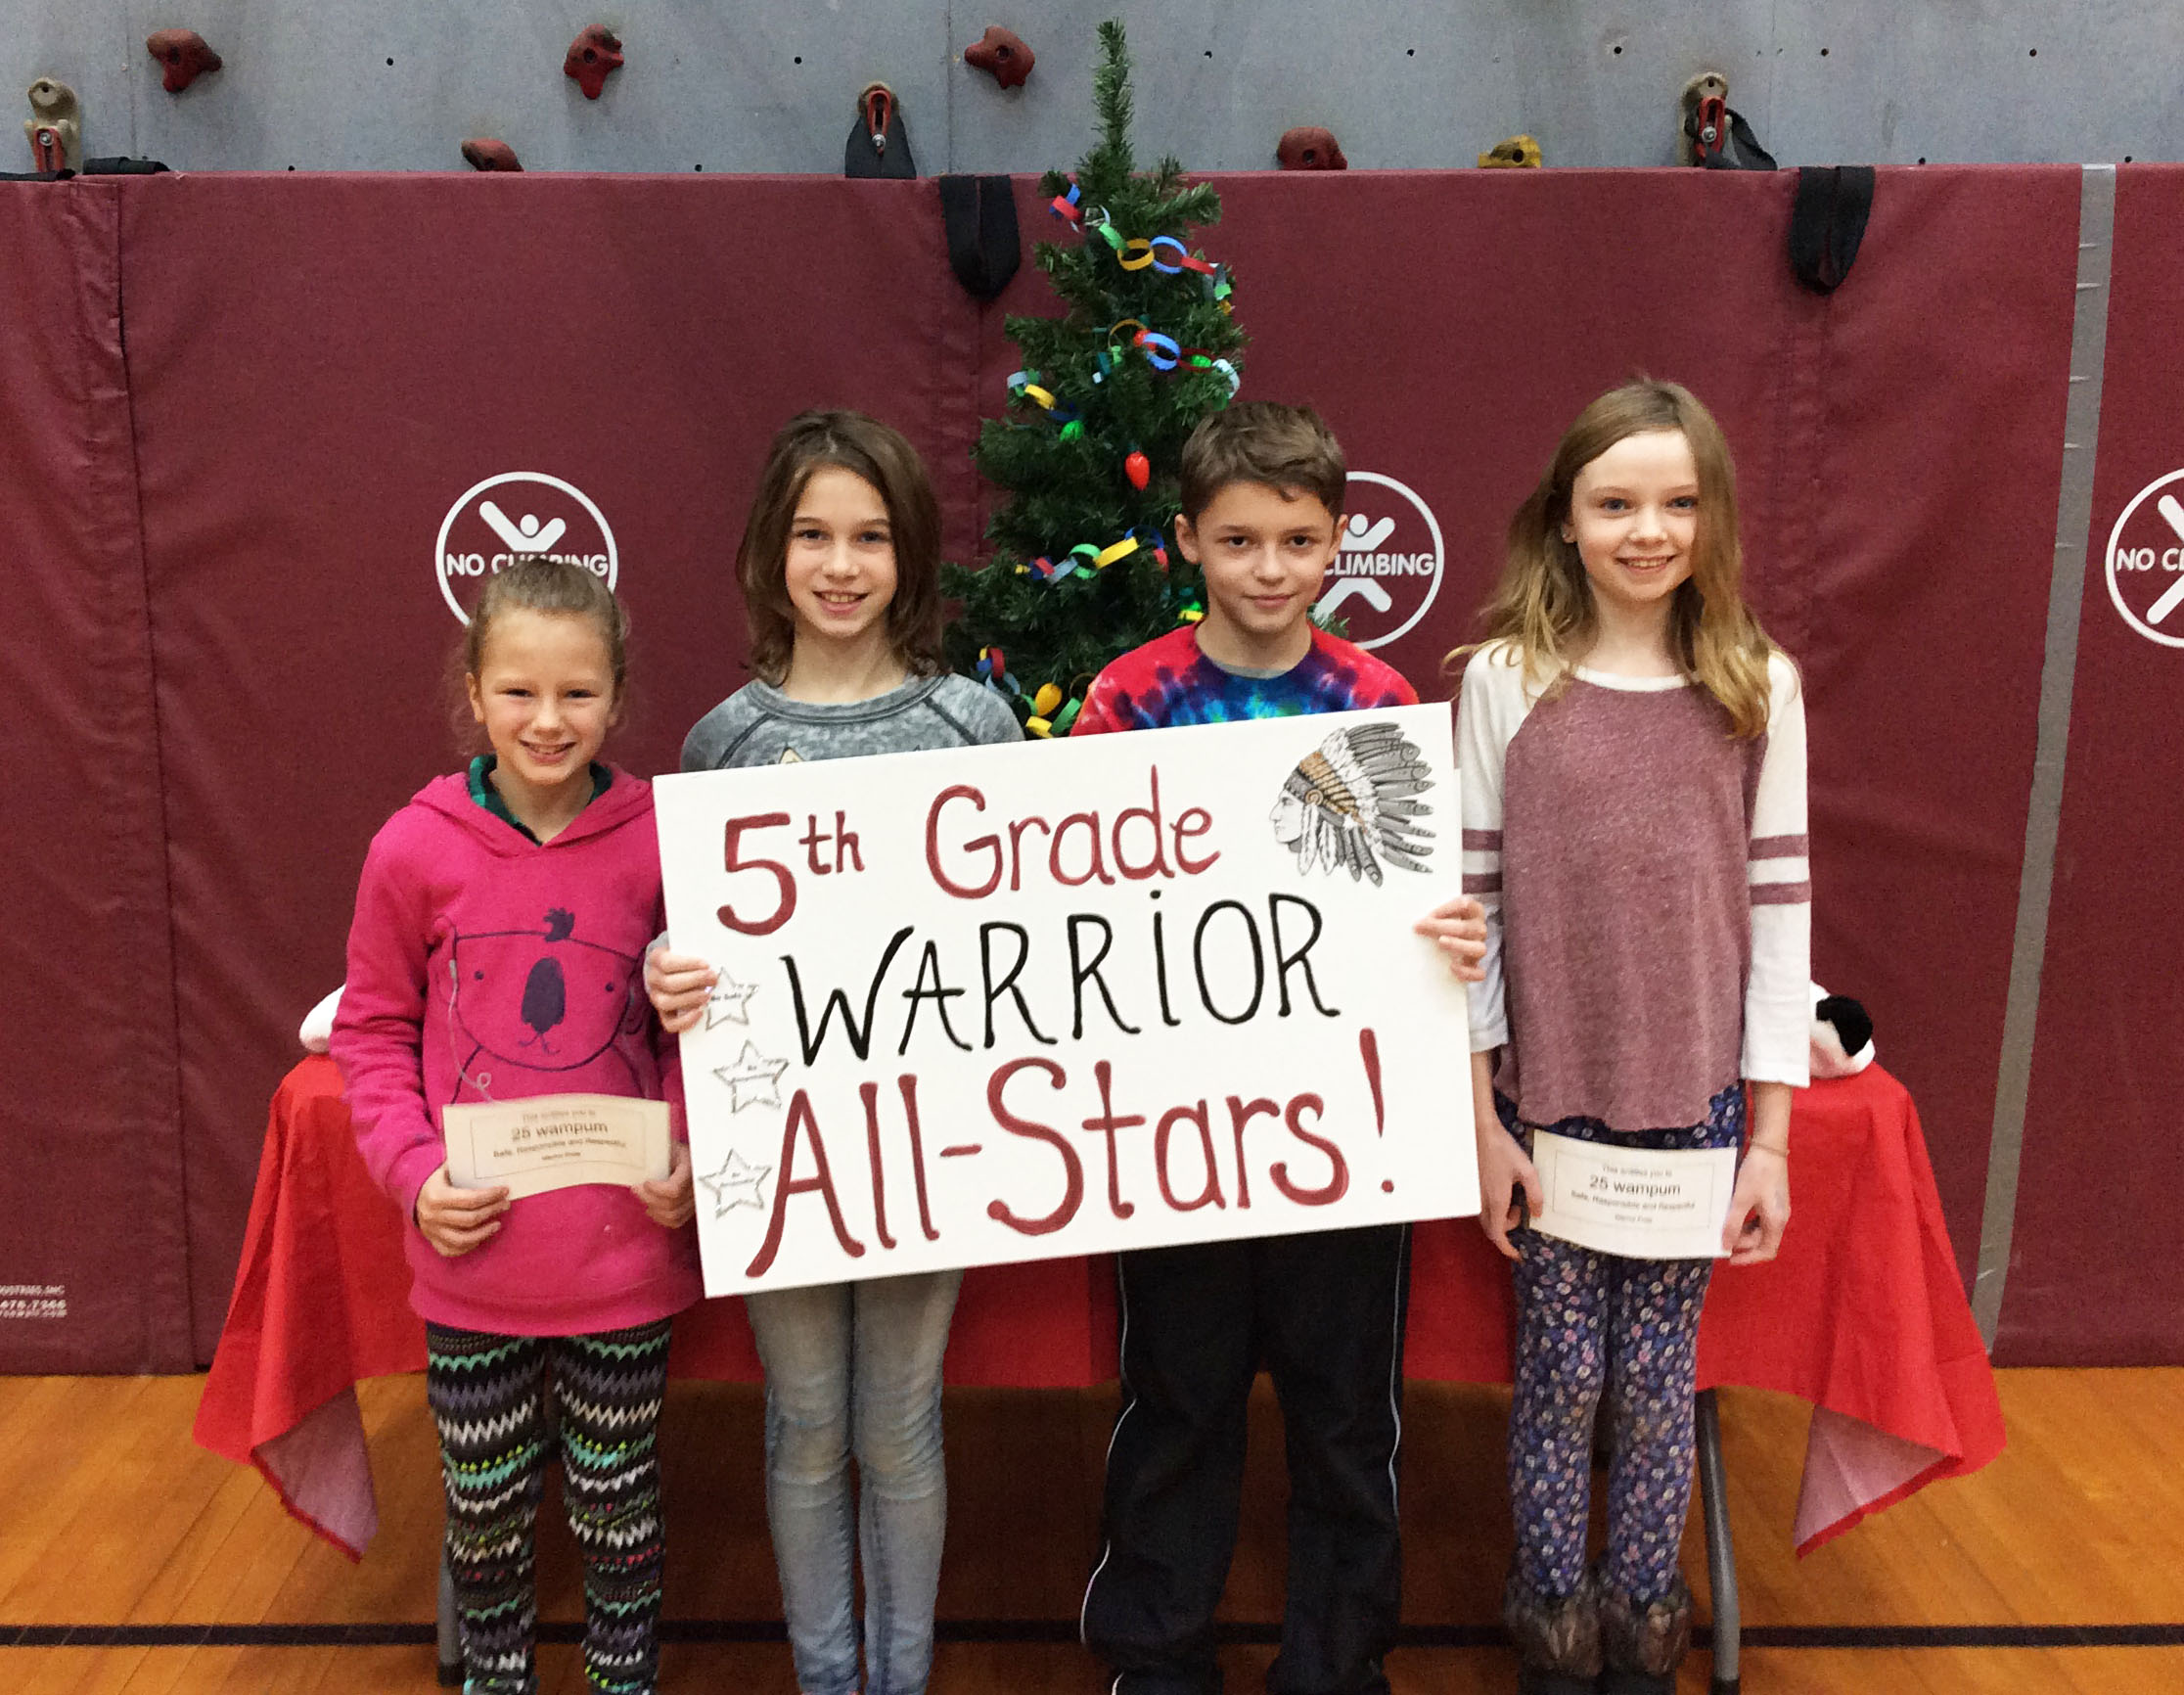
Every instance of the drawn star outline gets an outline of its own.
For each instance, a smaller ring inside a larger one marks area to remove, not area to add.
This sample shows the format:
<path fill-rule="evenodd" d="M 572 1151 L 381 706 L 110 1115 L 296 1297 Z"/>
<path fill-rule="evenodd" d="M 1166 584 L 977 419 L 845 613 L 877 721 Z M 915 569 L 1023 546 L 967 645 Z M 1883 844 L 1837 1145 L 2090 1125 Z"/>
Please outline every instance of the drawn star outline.
<path fill-rule="evenodd" d="M 724 1022 L 732 1022 L 749 1027 L 749 1001 L 758 990 L 758 985 L 741 985 L 723 969 L 707 1002 L 705 1028 L 709 1030 Z"/>
<path fill-rule="evenodd" d="M 714 1068 L 713 1075 L 731 1090 L 731 1111 L 739 1113 L 751 1105 L 782 1106 L 778 1083 L 788 1067 L 788 1061 L 763 1057 L 752 1042 L 747 1040 L 734 1066 Z"/>
<path fill-rule="evenodd" d="M 747 1206 L 763 1212 L 767 1206 L 761 1186 L 774 1168 L 770 1166 L 750 1164 L 737 1151 L 731 1148 L 720 1169 L 698 1179 L 713 1194 L 715 1201 L 713 1215 L 717 1218 L 732 1210 Z"/>

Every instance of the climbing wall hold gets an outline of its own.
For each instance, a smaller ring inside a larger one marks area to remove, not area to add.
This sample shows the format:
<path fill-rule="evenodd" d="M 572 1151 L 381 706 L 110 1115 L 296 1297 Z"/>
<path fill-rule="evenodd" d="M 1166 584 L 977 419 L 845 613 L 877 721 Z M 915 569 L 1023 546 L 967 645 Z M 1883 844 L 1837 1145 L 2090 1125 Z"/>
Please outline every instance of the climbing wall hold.
<path fill-rule="evenodd" d="M 1488 168 L 1534 168 L 1543 165 L 1542 151 L 1536 139 L 1526 133 L 1512 136 L 1497 144 L 1486 153 L 1478 156 L 1479 166 Z"/>
<path fill-rule="evenodd" d="M 184 28 L 164 28 L 152 33 L 146 40 L 147 52 L 163 67 L 162 84 L 166 91 L 176 94 L 186 90 L 199 75 L 220 70 L 223 63 L 221 57 L 209 47 L 198 31 Z"/>
<path fill-rule="evenodd" d="M 1277 160 L 1280 168 L 1288 170 L 1340 170 L 1347 168 L 1347 160 L 1334 135 L 1324 127 L 1299 126 L 1291 128 L 1283 134 L 1277 149 Z"/>
<path fill-rule="evenodd" d="M 887 83 L 876 81 L 868 84 L 858 97 L 856 120 L 845 143 L 844 177 L 912 179 L 918 175 L 897 97 Z"/>
<path fill-rule="evenodd" d="M 964 57 L 966 63 L 992 75 L 1002 88 L 1015 88 L 1023 85 L 1034 67 L 1036 55 L 1016 33 L 999 25 L 986 28 L 980 40 L 965 50 Z"/>
<path fill-rule="evenodd" d="M 80 103 L 71 87 L 52 77 L 42 75 L 30 84 L 27 93 L 33 115 L 23 122 L 37 171 L 80 168 L 81 159 Z"/>
<path fill-rule="evenodd" d="M 505 141 L 488 137 L 474 137 L 461 142 L 462 157 L 477 170 L 492 172 L 520 172 L 523 168 L 513 149 Z"/>
<path fill-rule="evenodd" d="M 1721 72 L 1710 71 L 1692 77 L 1679 96 L 1680 125 L 1678 153 L 1683 163 L 1713 169 L 1775 170 L 1777 161 L 1760 144 L 1744 115 L 1727 106 L 1728 84 Z"/>
<path fill-rule="evenodd" d="M 887 129 L 895 111 L 895 97 L 887 84 L 876 82 L 867 86 L 860 95 L 859 104 L 860 120 L 874 153 L 884 157 L 887 144 Z"/>
<path fill-rule="evenodd" d="M 623 65 L 620 39 L 604 25 L 595 23 L 586 26 L 573 39 L 565 58 L 564 74 L 577 81 L 588 99 L 597 101 L 601 95 L 607 75 Z"/>
<path fill-rule="evenodd" d="M 1709 148 L 1718 150 L 1725 139 L 1728 84 L 1724 73 L 1708 69 L 1690 78 L 1679 93 L 1677 148 L 1679 164 L 1700 164 L 1702 152 Z"/>

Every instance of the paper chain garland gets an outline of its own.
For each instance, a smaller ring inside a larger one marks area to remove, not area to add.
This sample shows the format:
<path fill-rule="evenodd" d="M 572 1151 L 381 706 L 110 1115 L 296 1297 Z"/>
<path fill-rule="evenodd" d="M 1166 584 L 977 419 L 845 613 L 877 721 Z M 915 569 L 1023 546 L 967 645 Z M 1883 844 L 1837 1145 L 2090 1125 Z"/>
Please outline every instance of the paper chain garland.
<path fill-rule="evenodd" d="M 1098 384 L 1109 373 L 1117 354 L 1115 337 L 1118 332 L 1134 328 L 1136 332 L 1126 343 L 1142 351 L 1156 372 L 1171 372 L 1187 361 L 1194 369 L 1219 372 L 1227 379 L 1232 399 L 1241 388 L 1241 375 L 1229 360 L 1212 357 L 1206 348 L 1181 346 L 1173 338 L 1150 329 L 1139 319 L 1125 318 L 1109 327 L 1106 349 L 1095 355 L 1098 367 L 1093 381 Z"/>
<path fill-rule="evenodd" d="M 1169 563 L 1161 533 L 1158 528 L 1140 527 L 1127 532 L 1118 540 L 1104 547 L 1089 543 L 1079 543 L 1061 556 L 1059 562 L 1044 555 L 1017 568 L 1019 574 L 1031 574 L 1046 582 L 1066 580 L 1081 572 L 1087 574 L 1129 556 L 1143 548 L 1149 548 L 1157 565 L 1164 572 Z"/>
<path fill-rule="evenodd" d="M 1232 310 L 1233 281 L 1227 267 L 1191 252 L 1181 241 L 1172 237 L 1125 238 L 1111 222 L 1105 206 L 1081 206 L 1081 187 L 1073 182 L 1065 195 L 1053 198 L 1049 210 L 1061 220 L 1102 238 L 1115 253 L 1122 270 L 1135 272 L 1150 267 L 1166 276 L 1189 270 L 1202 275 L 1208 295 L 1227 312 Z M 1163 252 L 1173 255 L 1164 260 Z"/>
<path fill-rule="evenodd" d="M 1042 683 L 1034 695 L 1025 698 L 1006 668 L 1004 651 L 997 646 L 980 647 L 976 671 L 988 688 L 1006 698 L 1024 699 L 1031 711 L 1025 726 L 1033 736 L 1043 738 L 1068 734 L 1083 705 L 1081 697 L 1064 703 L 1064 691 L 1053 682 Z"/>
<path fill-rule="evenodd" d="M 1031 700 L 1032 713 L 1025 724 L 1032 735 L 1043 738 L 1068 734 L 1082 708 L 1084 698 L 1080 697 L 1064 702 L 1064 691 L 1056 684 L 1048 682 L 1041 685 Z"/>
<path fill-rule="evenodd" d="M 976 668 L 978 676 L 990 688 L 1005 695 L 1013 695 L 1019 692 L 1015 679 L 1006 671 L 1004 652 L 999 647 L 990 645 L 979 648 Z"/>
<path fill-rule="evenodd" d="M 1117 254 L 1121 267 L 1132 272 L 1150 267 L 1170 276 L 1189 269 L 1204 276 L 1209 294 L 1226 313 L 1232 310 L 1233 283 L 1226 268 L 1191 252 L 1176 237 L 1125 238 L 1114 227 L 1103 206 L 1080 208 L 1081 188 L 1072 182 L 1066 194 L 1053 198 L 1052 213 L 1066 222 L 1098 233 Z M 1142 320 L 1126 317 L 1109 328 L 1106 347 L 1096 355 L 1095 385 L 1105 380 L 1121 354 L 1115 340 L 1118 331 L 1135 330 L 1124 345 L 1141 350 L 1154 370 L 1166 374 L 1188 364 L 1192 369 L 1218 372 L 1227 380 L 1231 398 L 1241 389 L 1241 375 L 1230 360 L 1213 357 L 1206 348 L 1182 346 L 1174 338 L 1149 328 Z M 1063 440 L 1076 440 L 1084 435 L 1078 410 L 1039 384 L 1038 372 L 1019 371 L 1008 379 L 1012 395 L 1030 400 L 1055 416 Z"/>
<path fill-rule="evenodd" d="M 1121 331 L 1136 330 L 1125 344 L 1141 350 L 1155 371 L 1170 372 L 1186 362 L 1194 369 L 1220 373 L 1227 381 L 1231 398 L 1241 389 L 1241 375 L 1228 359 L 1211 357 L 1205 348 L 1180 346 L 1173 338 L 1149 329 L 1140 319 L 1125 318 L 1109 327 L 1107 347 L 1096 353 L 1095 384 L 1103 383 L 1120 355 L 1115 337 Z M 1026 369 L 1011 373 L 1006 383 L 1012 397 L 1029 400 L 1051 414 L 1061 426 L 1062 439 L 1076 440 L 1083 435 L 1079 410 L 1041 385 L 1039 372 Z"/>
<path fill-rule="evenodd" d="M 1084 431 L 1076 408 L 1062 401 L 1048 389 L 1040 386 L 1037 371 L 1022 370 L 1011 374 L 1008 380 L 1008 388 L 1013 398 L 1028 399 L 1053 415 L 1061 425 L 1061 439 L 1073 441 L 1080 438 Z"/>

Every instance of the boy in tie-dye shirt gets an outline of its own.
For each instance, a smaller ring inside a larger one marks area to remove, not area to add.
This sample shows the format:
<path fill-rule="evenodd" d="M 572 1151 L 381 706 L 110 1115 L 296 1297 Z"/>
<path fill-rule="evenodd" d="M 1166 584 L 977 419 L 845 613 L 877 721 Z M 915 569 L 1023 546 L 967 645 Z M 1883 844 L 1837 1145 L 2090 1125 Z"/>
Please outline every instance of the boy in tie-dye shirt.
<path fill-rule="evenodd" d="M 1219 1686 L 1214 1622 L 1237 1533 L 1250 1388 L 1260 1364 L 1270 1371 L 1284 1409 L 1291 1479 L 1289 1567 L 1282 1645 L 1268 1686 L 1372 1695 L 1388 1689 L 1381 1661 L 1394 1641 L 1400 1599 L 1396 1474 L 1409 1228 L 1382 1223 L 1352 1229 L 1142 1250 L 1118 1256 L 1123 1402 L 1109 1450 L 1102 1553 L 1084 1598 L 1082 1637 L 1111 1667 L 1114 1695 L 1165 1695 Z M 1413 705 L 1417 694 L 1399 672 L 1309 621 L 1340 534 L 1347 469 L 1336 438 L 1309 409 L 1248 401 L 1206 419 L 1184 448 L 1177 545 L 1206 573 L 1206 617 L 1118 658 L 1095 678 L 1071 735 Z M 1483 950 L 1483 916 L 1476 901 L 1456 901 L 1433 916 L 1461 976 Z"/>

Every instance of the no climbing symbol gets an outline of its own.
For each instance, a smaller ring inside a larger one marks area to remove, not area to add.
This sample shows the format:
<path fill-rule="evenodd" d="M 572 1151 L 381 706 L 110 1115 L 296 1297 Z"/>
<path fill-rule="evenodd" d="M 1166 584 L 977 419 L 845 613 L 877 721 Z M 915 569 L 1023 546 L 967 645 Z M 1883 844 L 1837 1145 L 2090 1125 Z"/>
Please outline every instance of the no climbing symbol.
<path fill-rule="evenodd" d="M 1443 538 L 1435 516 L 1416 491 L 1392 478 L 1373 472 L 1349 472 L 1344 502 L 1347 510 L 1326 584 L 1314 610 L 1322 617 L 1342 618 L 1349 640 L 1366 649 L 1380 648 L 1406 634 L 1426 617 L 1437 594 L 1444 567 Z"/>
<path fill-rule="evenodd" d="M 2138 633 L 2161 645 L 2184 649 L 2184 470 L 2176 470 L 2146 485 L 2124 508 L 2112 530 L 2106 554 L 2107 584 L 2111 600 L 2126 622 Z"/>

